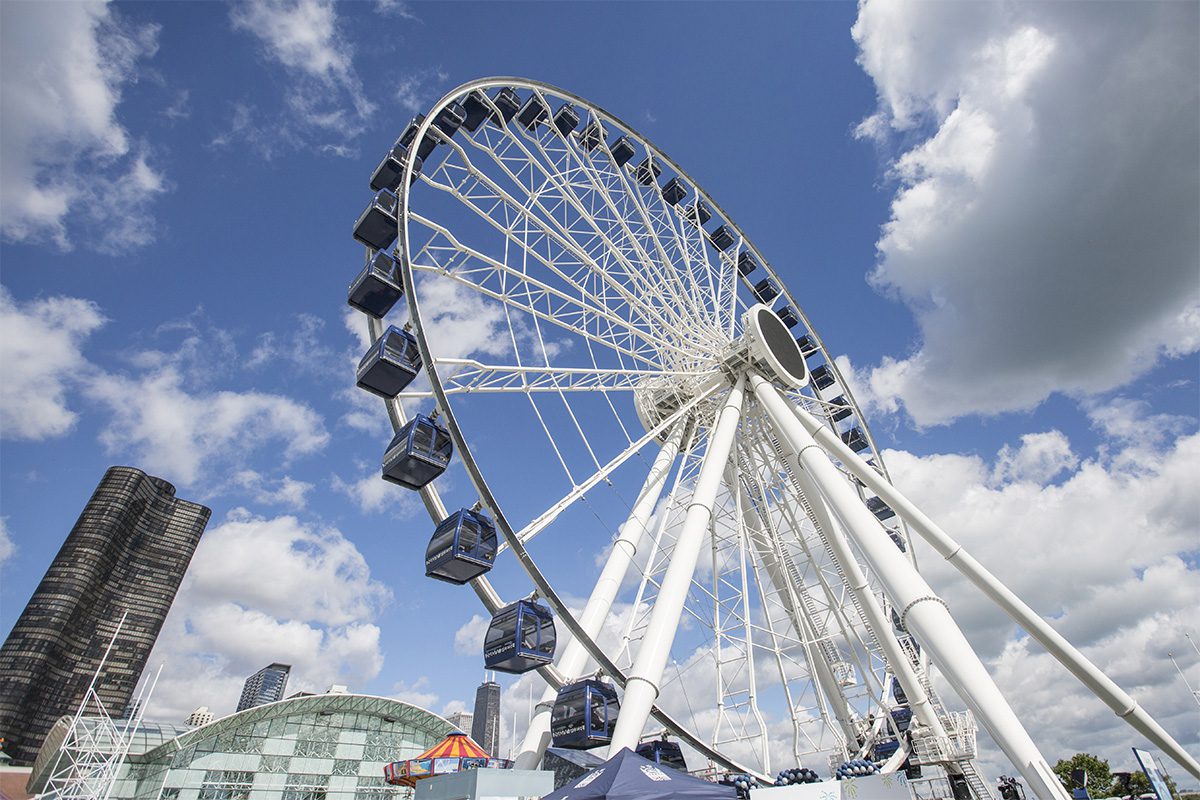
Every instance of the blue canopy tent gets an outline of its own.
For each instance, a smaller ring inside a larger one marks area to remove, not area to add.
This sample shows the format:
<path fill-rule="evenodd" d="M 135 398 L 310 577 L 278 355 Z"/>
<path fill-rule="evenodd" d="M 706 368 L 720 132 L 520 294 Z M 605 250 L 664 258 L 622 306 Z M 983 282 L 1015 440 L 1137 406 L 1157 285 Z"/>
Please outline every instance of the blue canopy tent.
<path fill-rule="evenodd" d="M 735 788 L 706 781 L 669 768 L 664 768 L 636 754 L 626 747 L 604 763 L 567 785 L 544 797 L 543 800 L 673 800 L 677 798 L 688 800 L 731 800 L 737 796 Z"/>

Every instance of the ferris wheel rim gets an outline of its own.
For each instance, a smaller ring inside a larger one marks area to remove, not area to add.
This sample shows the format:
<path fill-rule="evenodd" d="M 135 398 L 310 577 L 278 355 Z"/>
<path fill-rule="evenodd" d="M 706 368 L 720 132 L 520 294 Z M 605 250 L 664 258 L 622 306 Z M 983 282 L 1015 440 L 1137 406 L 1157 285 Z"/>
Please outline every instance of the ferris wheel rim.
<path fill-rule="evenodd" d="M 414 161 L 410 159 L 406 165 L 400 195 L 398 222 L 401 236 L 400 265 L 404 283 L 408 288 L 409 314 L 417 334 L 416 339 L 435 401 L 442 414 L 464 467 L 482 502 L 493 516 L 498 529 L 538 591 L 601 667 L 623 686 L 627 675 L 584 630 L 525 548 L 510 523 L 467 442 L 467 438 L 456 416 L 453 402 L 435 366 L 437 362 L 424 332 L 410 249 L 410 193 L 413 182 Z M 864 418 L 849 387 L 800 306 L 761 252 L 709 193 L 667 154 L 634 128 L 619 118 L 580 96 L 543 82 L 511 77 L 493 77 L 472 81 L 455 88 L 434 104 L 416 131 L 416 141 L 422 141 L 443 108 L 472 90 L 505 87 L 550 93 L 578 104 L 616 125 L 622 131 L 633 136 L 653 155 L 689 181 L 697 196 L 719 213 L 721 220 L 735 229 L 743 244 L 758 260 L 759 264 L 780 288 L 780 295 L 798 314 L 812 336 L 856 414 L 881 469 L 885 469 Z M 680 724 L 668 726 L 703 754 L 728 767 L 763 776 L 721 753 Z M 664 722 L 665 712 L 656 707 L 656 715 Z M 734 275 L 733 293 L 737 292 L 739 277 Z"/>

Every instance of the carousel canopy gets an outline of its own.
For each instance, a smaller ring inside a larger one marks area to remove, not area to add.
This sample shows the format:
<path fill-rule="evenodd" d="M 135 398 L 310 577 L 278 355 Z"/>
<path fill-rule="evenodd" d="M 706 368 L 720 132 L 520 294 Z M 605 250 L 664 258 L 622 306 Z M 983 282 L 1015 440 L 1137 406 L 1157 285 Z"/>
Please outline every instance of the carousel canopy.
<path fill-rule="evenodd" d="M 512 765 L 508 760 L 490 758 L 485 750 L 463 732 L 455 731 L 440 742 L 415 758 L 390 764 L 384 767 L 385 780 L 390 784 L 411 787 L 419 780 L 440 775 L 481 768 L 506 769 Z"/>

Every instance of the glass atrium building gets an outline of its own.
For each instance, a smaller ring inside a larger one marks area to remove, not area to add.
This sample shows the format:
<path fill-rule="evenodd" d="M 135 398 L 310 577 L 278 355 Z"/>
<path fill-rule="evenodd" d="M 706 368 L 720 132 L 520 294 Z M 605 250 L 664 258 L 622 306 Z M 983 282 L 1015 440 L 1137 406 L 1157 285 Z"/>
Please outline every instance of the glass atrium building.
<path fill-rule="evenodd" d="M 145 723 L 136 735 L 111 796 L 112 800 L 373 800 L 411 797 L 411 790 L 385 784 L 384 764 L 415 757 L 444 738 L 454 728 L 440 716 L 402 701 L 355 694 L 324 694 L 302 696 L 250 708 L 194 729 Z M 64 717 L 52 731 L 33 768 L 28 791 L 43 791 L 71 720 Z"/>

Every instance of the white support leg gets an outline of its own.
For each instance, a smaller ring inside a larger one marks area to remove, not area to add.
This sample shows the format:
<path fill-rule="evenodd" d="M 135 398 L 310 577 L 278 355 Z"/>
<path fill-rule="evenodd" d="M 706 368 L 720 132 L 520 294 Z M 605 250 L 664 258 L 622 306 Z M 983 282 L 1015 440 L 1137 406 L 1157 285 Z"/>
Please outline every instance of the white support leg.
<path fill-rule="evenodd" d="M 905 693 L 916 720 L 927 726 L 938 736 L 945 737 L 947 733 L 913 667 L 901 645 L 882 606 L 870 588 L 869 583 L 853 553 L 845 531 L 831 513 L 815 480 L 798 462 L 794 475 L 829 543 L 832 554 L 850 589 L 859 603 L 867 622 Z"/>
<path fill-rule="evenodd" d="M 756 396 L 797 455 L 802 470 L 809 474 L 855 541 L 895 606 L 902 609 L 901 618 L 905 626 L 913 631 L 947 679 L 1023 777 L 1032 791 L 1043 800 L 1065 800 L 1069 797 L 956 624 L 945 605 L 890 540 L 880 524 L 800 422 L 789 404 L 771 384 L 754 374 L 750 382 Z"/>
<path fill-rule="evenodd" d="M 810 413 L 792 406 L 795 416 L 816 441 L 837 458 L 853 474 L 888 504 L 908 525 L 1034 638 L 1098 698 L 1194 777 L 1200 780 L 1200 762 L 1184 750 L 1178 742 L 1131 697 L 1072 645 L 1048 623 L 975 559 L 951 537 L 878 473 L 868 465 L 831 431 L 822 425 Z"/>
<path fill-rule="evenodd" d="M 625 747 L 635 750 L 658 693 L 662 675 L 673 643 L 702 545 L 738 426 L 744 397 L 745 377 L 739 377 L 716 417 L 685 519 L 665 574 L 633 667 L 627 678 L 624 697 L 610 749 L 614 753 Z"/>
<path fill-rule="evenodd" d="M 678 422 L 670 432 L 655 460 L 626 522 L 621 528 L 579 621 L 586 634 L 594 639 L 599 635 L 633 558 L 637 552 L 659 499 L 689 422 L 685 419 Z M 548 686 L 529 725 L 515 764 L 516 769 L 537 769 L 551 740 L 550 727 L 552 707 L 558 691 Z M 587 664 L 588 654 L 580 640 L 572 638 L 557 661 L 558 670 L 568 679 L 578 678 Z"/>

